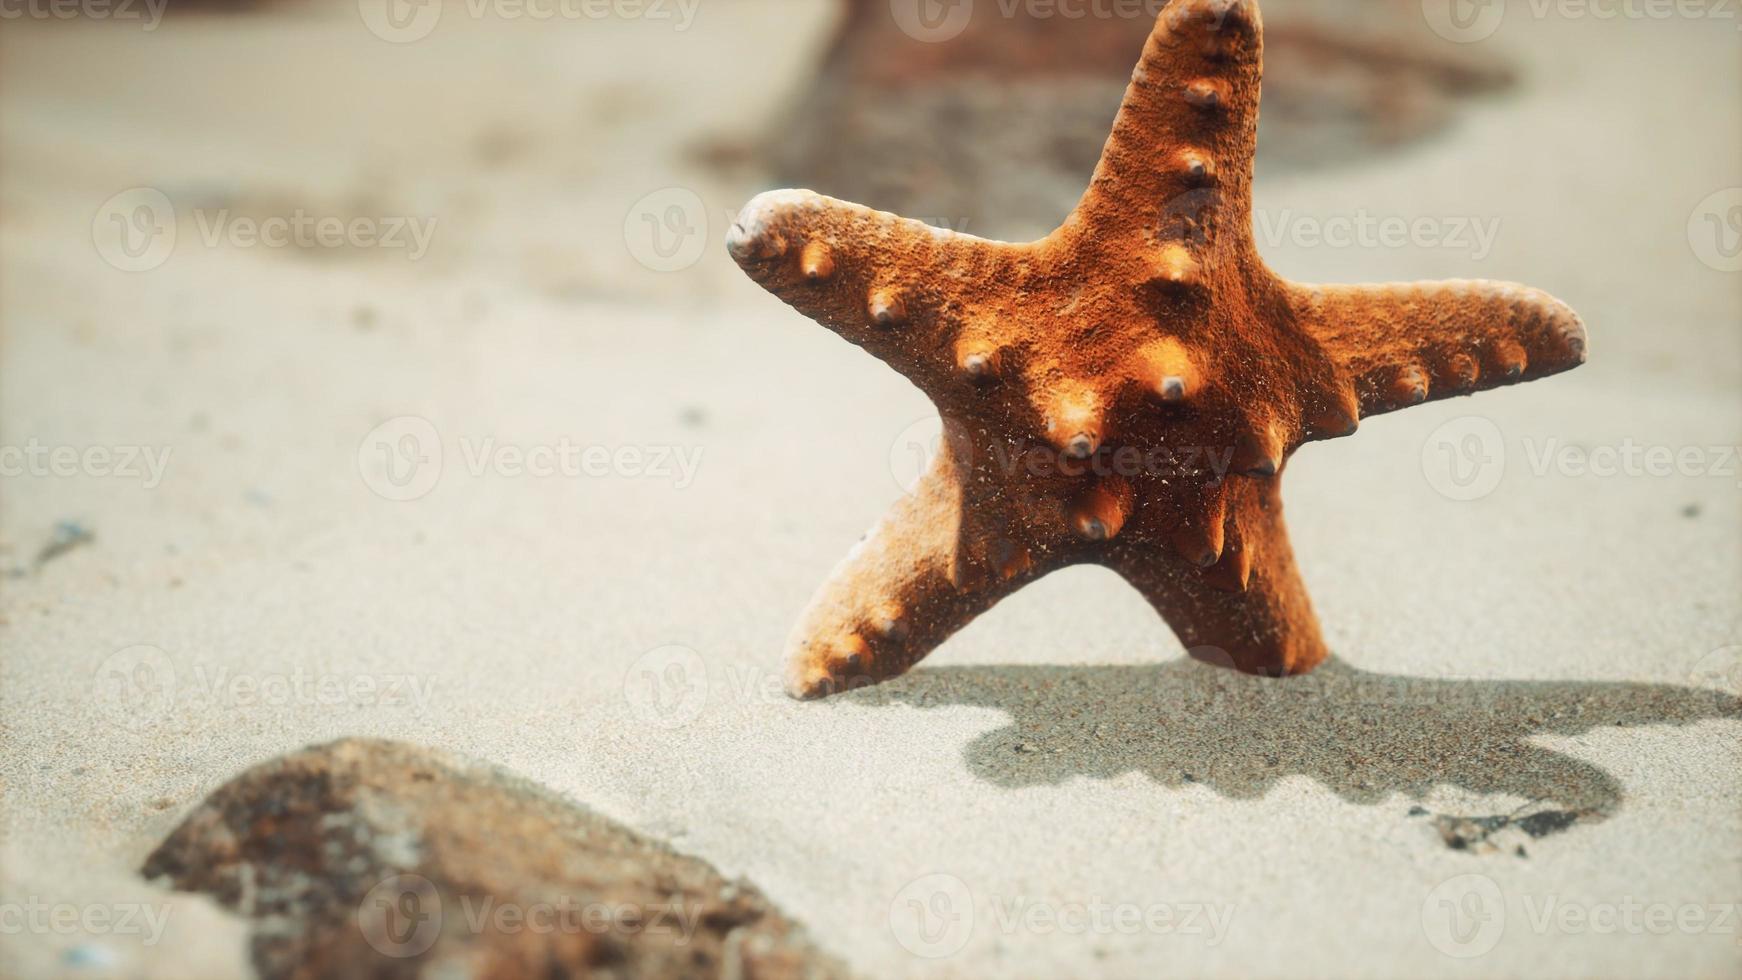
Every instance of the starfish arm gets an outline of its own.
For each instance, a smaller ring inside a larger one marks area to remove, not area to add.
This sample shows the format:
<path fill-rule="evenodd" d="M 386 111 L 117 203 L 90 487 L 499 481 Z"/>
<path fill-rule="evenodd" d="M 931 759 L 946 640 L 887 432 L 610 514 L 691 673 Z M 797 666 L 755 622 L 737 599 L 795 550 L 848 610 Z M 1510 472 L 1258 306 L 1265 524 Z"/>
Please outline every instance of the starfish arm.
<path fill-rule="evenodd" d="M 923 390 L 933 392 L 950 379 L 974 374 L 962 343 L 974 334 L 973 312 L 995 304 L 995 295 L 1009 285 L 1023 247 L 985 240 L 806 191 L 765 192 L 746 204 L 728 235 L 728 252 L 752 279 L 786 303 L 905 374 Z"/>
<path fill-rule="evenodd" d="M 1262 22 L 1254 0 L 1176 0 L 1159 15 L 1134 72 L 1089 188 L 1066 226 L 1091 242 L 1112 239 L 1127 243 L 1136 236 L 1201 243 L 1212 231 L 1202 223 L 1217 220 L 1236 241 L 1249 241 L 1250 188 L 1262 75 Z"/>
<path fill-rule="evenodd" d="M 1227 539 L 1221 556 L 1207 576 L 1185 569 L 1174 555 L 1159 545 L 1136 541 L 1110 551 L 1106 563 L 1138 589 L 1164 618 L 1193 657 L 1250 673 L 1275 677 L 1303 673 L 1318 665 L 1327 655 L 1316 618 L 1294 560 L 1283 519 L 1277 480 L 1236 480 L 1230 485 Z"/>
<path fill-rule="evenodd" d="M 1586 329 L 1576 312 L 1544 291 L 1512 283 L 1464 280 L 1371 285 L 1292 286 L 1290 302 L 1301 324 L 1353 384 L 1362 415 L 1381 414 L 1420 403 L 1552 375 L 1585 363 L 1587 343 Z"/>
<path fill-rule="evenodd" d="M 1021 522 L 994 495 L 975 500 L 967 488 L 979 481 L 967 479 L 960 434 L 947 424 L 944 446 L 925 475 L 858 544 L 814 596 L 787 641 L 785 685 L 794 698 L 816 698 L 900 675 L 996 602 L 1052 569 L 1036 559 L 1031 547 L 1009 535 Z"/>

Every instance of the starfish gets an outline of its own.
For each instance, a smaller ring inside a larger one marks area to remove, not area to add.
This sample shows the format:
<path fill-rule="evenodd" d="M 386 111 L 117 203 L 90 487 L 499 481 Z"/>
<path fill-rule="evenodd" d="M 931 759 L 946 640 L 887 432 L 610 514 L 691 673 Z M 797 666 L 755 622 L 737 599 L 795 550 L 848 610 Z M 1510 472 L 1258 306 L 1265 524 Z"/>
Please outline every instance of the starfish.
<path fill-rule="evenodd" d="M 1263 23 L 1255 0 L 1177 0 L 1164 9 L 1150 34 L 1088 189 L 1061 227 L 1040 241 L 1017 244 L 979 239 L 805 191 L 771 191 L 748 202 L 728 234 L 727 249 L 748 276 L 791 306 L 889 364 L 931 398 L 944 424 L 940 450 L 921 479 L 859 543 L 815 596 L 788 640 L 787 688 L 796 697 L 813 698 L 899 675 L 1004 597 L 1057 569 L 1088 562 L 1111 568 L 1141 592 L 1195 657 L 1270 677 L 1307 672 L 1328 654 L 1290 547 L 1280 501 L 1280 477 L 1292 453 L 1305 443 L 1350 435 L 1363 417 L 1557 373 L 1585 362 L 1585 326 L 1570 308 L 1543 291 L 1511 283 L 1471 281 L 1370 285 L 1302 285 L 1275 276 L 1258 255 L 1252 235 L 1251 186 L 1262 71 Z"/>

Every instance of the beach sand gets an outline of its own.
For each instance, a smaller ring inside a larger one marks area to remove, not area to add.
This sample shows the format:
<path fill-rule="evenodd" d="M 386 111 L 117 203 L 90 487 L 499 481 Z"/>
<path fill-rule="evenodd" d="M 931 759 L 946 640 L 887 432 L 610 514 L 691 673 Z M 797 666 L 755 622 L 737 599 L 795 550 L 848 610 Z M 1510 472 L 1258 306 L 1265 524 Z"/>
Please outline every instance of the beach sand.
<path fill-rule="evenodd" d="M 382 736 L 461 752 L 511 769 L 757 885 L 863 976 L 1733 976 L 1742 970 L 1742 598 L 1741 475 L 1742 287 L 1702 258 L 1703 204 L 1742 176 L 1742 65 L 1729 21 L 1533 18 L 1517 4 L 1495 38 L 1523 72 L 1513 94 L 1469 107 L 1443 136 L 1371 163 L 1260 182 L 1256 206 L 1285 230 L 1259 246 L 1278 273 L 1320 282 L 1490 276 L 1545 287 L 1580 310 L 1591 332 L 1591 363 L 1568 375 L 1372 420 L 1354 438 L 1308 447 L 1290 462 L 1285 490 L 1297 553 L 1337 660 L 1309 677 L 1274 683 L 1191 664 L 1150 607 L 1108 571 L 1076 568 L 1018 594 L 887 687 L 811 704 L 779 693 L 781 643 L 814 588 L 900 491 L 936 426 L 926 401 L 900 377 L 764 294 L 730 264 L 722 237 L 755 181 L 699 163 L 694 147 L 777 120 L 830 27 L 823 8 L 746 0 L 702 5 L 688 31 L 650 20 L 548 24 L 449 13 L 427 39 L 396 45 L 369 34 L 350 5 L 168 20 L 150 33 L 119 23 L 7 23 L 0 42 L 0 444 L 168 450 L 161 475 L 7 475 L 0 484 L 0 874 L 6 909 L 76 909 L 86 929 L 14 915 L 0 935 L 0 961 L 17 976 L 228 976 L 246 973 L 245 925 L 204 899 L 157 890 L 135 876 L 144 857 L 204 796 L 252 763 L 342 735 Z M 295 213 L 434 221 L 426 249 L 238 245 L 227 222 Z M 1494 224 L 1492 247 L 1325 247 L 1300 240 L 1300 226 L 1361 214 Z M 175 250 L 144 272 L 106 246 L 120 191 L 162 189 L 178 216 Z M 666 218 L 670 200 L 706 248 L 651 254 L 640 215 Z M 1688 451 L 1679 472 L 1602 471 L 1630 446 Z M 572 451 L 573 474 L 525 475 L 502 449 Z M 1454 818 L 1564 813 L 1481 835 Z M 158 934 L 94 921 L 130 910 Z"/>

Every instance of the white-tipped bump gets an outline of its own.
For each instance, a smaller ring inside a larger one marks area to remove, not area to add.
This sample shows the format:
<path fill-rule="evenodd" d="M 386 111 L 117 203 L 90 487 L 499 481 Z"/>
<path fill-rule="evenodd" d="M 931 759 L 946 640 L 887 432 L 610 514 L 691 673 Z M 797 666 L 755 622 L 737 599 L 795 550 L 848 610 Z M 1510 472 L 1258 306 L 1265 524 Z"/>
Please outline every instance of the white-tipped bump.
<path fill-rule="evenodd" d="M 1032 557 L 1027 547 L 1018 542 L 1008 538 L 1001 537 L 993 540 L 988 547 L 988 562 L 1001 580 L 1008 581 L 1032 569 Z"/>
<path fill-rule="evenodd" d="M 1196 186 L 1205 186 L 1215 182 L 1216 170 L 1213 159 L 1203 152 L 1196 149 L 1189 148 L 1179 151 L 1175 156 L 1175 166 L 1188 182 Z"/>
<path fill-rule="evenodd" d="M 1002 369 L 1002 359 L 998 349 L 985 345 L 964 346 L 958 353 L 958 368 L 967 379 L 976 384 L 989 384 L 999 379 Z"/>
<path fill-rule="evenodd" d="M 800 190 L 778 190 L 761 193 L 744 205 L 727 235 L 726 243 L 729 253 L 740 262 L 772 259 L 786 254 L 789 244 L 784 235 L 776 226 L 781 215 L 816 207 L 819 199 L 813 192 Z"/>
<path fill-rule="evenodd" d="M 904 299 L 898 290 L 888 287 L 875 289 L 870 295 L 867 308 L 870 319 L 877 326 L 884 329 L 892 329 L 905 323 L 908 316 Z"/>
<path fill-rule="evenodd" d="M 1114 477 L 1097 484 L 1073 500 L 1069 506 L 1069 515 L 1073 531 L 1083 540 L 1091 542 L 1109 541 L 1121 532 L 1133 508 L 1134 494 L 1130 486 L 1122 478 Z"/>
<path fill-rule="evenodd" d="M 835 272 L 836 266 L 832 249 L 824 242 L 814 241 L 807 244 L 801 253 L 800 266 L 802 275 L 811 282 L 820 282 L 832 278 Z"/>
<path fill-rule="evenodd" d="M 1474 356 L 1466 352 L 1457 352 L 1447 361 L 1447 374 L 1458 388 L 1469 388 L 1477 384 L 1480 376 L 1479 364 Z"/>
<path fill-rule="evenodd" d="M 1523 375 L 1528 365 L 1528 356 L 1523 346 L 1514 341 L 1506 340 L 1496 345 L 1494 356 L 1500 372 L 1510 379 L 1517 379 Z"/>
<path fill-rule="evenodd" d="M 1197 260 L 1183 244 L 1172 242 L 1159 249 L 1152 260 L 1149 283 L 1171 287 L 1182 287 L 1196 285 L 1201 279 L 1201 269 Z"/>
<path fill-rule="evenodd" d="M 1199 79 L 1186 84 L 1184 91 L 1184 97 L 1187 103 L 1195 107 L 1206 110 L 1216 110 L 1225 105 L 1229 99 L 1227 83 L 1214 79 Z"/>
<path fill-rule="evenodd" d="M 1388 401 L 1394 404 L 1409 405 L 1421 404 L 1427 400 L 1429 392 L 1429 385 L 1426 374 L 1419 366 L 1409 365 L 1397 371 L 1388 386 L 1386 394 Z"/>
<path fill-rule="evenodd" d="M 1176 338 L 1166 337 L 1144 346 L 1132 371 L 1145 381 L 1163 403 L 1177 404 L 1194 397 L 1201 386 L 1199 374 L 1189 350 Z"/>
<path fill-rule="evenodd" d="M 1241 474 L 1258 477 L 1273 477 L 1281 470 L 1286 443 L 1278 426 L 1266 425 L 1255 431 L 1243 434 L 1237 442 L 1232 463 L 1233 469 Z"/>
<path fill-rule="evenodd" d="M 1359 398 L 1352 389 L 1338 388 L 1324 395 L 1318 410 L 1308 423 L 1312 436 L 1320 438 L 1337 438 L 1353 434 L 1359 426 Z"/>
<path fill-rule="evenodd" d="M 897 641 L 905 638 L 908 631 L 902 608 L 894 603 L 886 603 L 878 608 L 870 620 L 869 627 L 880 638 Z"/>
<path fill-rule="evenodd" d="M 1075 459 L 1087 459 L 1098 451 L 1107 435 L 1105 420 L 1100 409 L 1099 400 L 1091 390 L 1078 389 L 1051 392 L 1037 398 L 1035 403 L 1046 423 L 1046 437 L 1051 444 L 1067 457 Z"/>

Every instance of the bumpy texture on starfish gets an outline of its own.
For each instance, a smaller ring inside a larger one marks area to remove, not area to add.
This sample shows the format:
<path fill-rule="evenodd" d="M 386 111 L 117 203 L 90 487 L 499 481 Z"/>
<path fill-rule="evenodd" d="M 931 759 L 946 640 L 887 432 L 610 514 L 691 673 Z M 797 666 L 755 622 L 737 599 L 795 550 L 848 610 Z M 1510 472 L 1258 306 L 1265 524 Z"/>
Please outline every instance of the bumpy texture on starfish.
<path fill-rule="evenodd" d="M 1022 245 L 985 241 L 803 191 L 770 191 L 747 204 L 728 236 L 728 250 L 749 276 L 781 299 L 904 374 L 934 401 L 945 424 L 941 451 L 919 483 L 852 552 L 814 599 L 789 640 L 788 687 L 795 696 L 813 697 L 902 673 L 979 614 L 1031 581 L 1067 565 L 1096 562 L 1120 573 L 1145 595 L 1193 654 L 1252 673 L 1276 676 L 1309 671 L 1328 655 L 1285 534 L 1277 484 L 1288 456 L 1304 442 L 1350 435 L 1361 417 L 1556 373 L 1585 361 L 1586 331 L 1574 311 L 1538 289 L 1487 281 L 1338 286 L 1290 284 L 1269 272 L 1253 246 L 1250 191 L 1262 66 L 1262 21 L 1253 0 L 1176 0 L 1161 15 L 1142 55 L 1089 189 L 1064 225 L 1043 240 Z"/>

